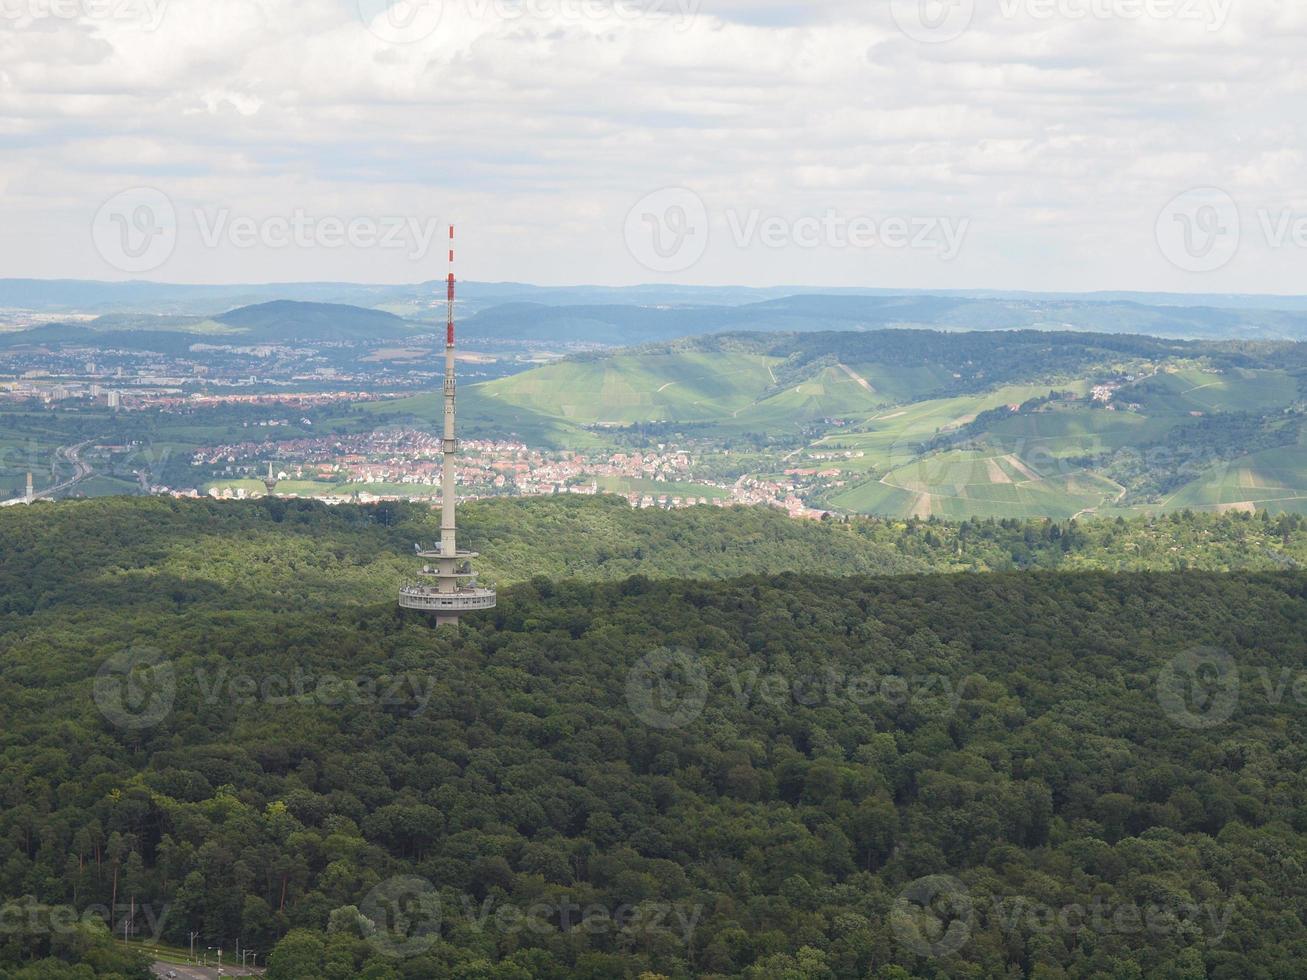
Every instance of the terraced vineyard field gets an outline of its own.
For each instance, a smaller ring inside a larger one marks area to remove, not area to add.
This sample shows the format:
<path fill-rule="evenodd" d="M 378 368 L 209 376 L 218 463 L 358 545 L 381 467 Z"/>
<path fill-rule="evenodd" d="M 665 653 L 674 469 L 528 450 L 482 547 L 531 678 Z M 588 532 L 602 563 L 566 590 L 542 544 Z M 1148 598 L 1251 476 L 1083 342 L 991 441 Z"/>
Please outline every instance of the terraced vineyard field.
<path fill-rule="evenodd" d="M 890 471 L 880 479 L 864 483 L 834 498 L 833 504 L 848 511 L 903 517 L 939 517 L 958 519 L 973 517 L 1069 518 L 1098 507 L 1118 494 L 1122 488 L 1091 472 L 1061 467 L 1039 472 L 1014 454 L 994 456 L 978 452 L 954 452 L 924 456 Z"/>
<path fill-rule="evenodd" d="M 710 422 L 734 417 L 755 403 L 761 393 L 775 383 L 771 369 L 780 359 L 748 354 L 719 355 L 705 352 L 678 351 L 665 353 L 631 354 L 593 360 L 564 361 L 480 386 L 477 392 L 484 400 L 587 424 L 618 425 L 655 421 Z"/>

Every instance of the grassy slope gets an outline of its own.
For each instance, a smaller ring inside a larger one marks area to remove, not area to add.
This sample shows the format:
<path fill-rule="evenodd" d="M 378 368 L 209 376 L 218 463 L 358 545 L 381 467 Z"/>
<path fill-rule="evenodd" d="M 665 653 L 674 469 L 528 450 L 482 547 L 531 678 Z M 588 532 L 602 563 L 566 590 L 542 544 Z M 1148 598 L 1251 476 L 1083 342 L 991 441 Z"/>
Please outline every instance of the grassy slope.
<path fill-rule="evenodd" d="M 747 409 L 772 382 L 770 368 L 780 360 L 752 354 L 717 354 L 693 351 L 678 351 L 669 353 L 631 354 L 593 360 L 561 362 L 486 384 L 479 391 L 486 399 L 584 423 L 629 423 L 667 420 L 693 422 L 715 421 Z"/>

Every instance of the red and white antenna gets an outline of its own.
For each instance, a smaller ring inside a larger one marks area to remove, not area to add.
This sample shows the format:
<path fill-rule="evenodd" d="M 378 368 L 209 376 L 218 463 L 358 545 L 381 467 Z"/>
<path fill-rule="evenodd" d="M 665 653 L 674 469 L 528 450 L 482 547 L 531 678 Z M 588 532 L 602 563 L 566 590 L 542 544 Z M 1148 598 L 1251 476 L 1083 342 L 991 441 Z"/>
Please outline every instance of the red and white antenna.
<path fill-rule="evenodd" d="M 455 227 L 451 224 L 449 234 L 450 239 L 449 258 L 447 328 L 447 347 L 453 348 L 455 344 L 455 277 L 453 269 L 455 254 L 454 248 L 455 232 Z"/>

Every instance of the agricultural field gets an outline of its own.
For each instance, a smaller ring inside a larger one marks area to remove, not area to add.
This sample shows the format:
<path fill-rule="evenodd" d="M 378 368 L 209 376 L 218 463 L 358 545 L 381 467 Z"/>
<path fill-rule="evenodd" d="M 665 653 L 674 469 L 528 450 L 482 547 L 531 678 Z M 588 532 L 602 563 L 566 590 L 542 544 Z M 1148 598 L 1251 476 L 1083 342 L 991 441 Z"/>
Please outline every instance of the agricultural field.
<path fill-rule="evenodd" d="M 1015 405 L 1048 393 L 1048 387 L 1041 385 L 1003 386 L 988 393 L 922 401 L 878 412 L 854 428 L 821 438 L 808 448 L 813 452 L 860 452 L 864 454 L 853 469 L 880 470 L 891 468 L 917 456 L 920 444 L 943 432 L 959 429 L 973 421 L 980 413 L 1006 405 Z M 1088 381 L 1070 387 L 1079 394 L 1089 389 Z"/>
<path fill-rule="evenodd" d="M 1307 514 L 1307 447 L 1299 446 L 1267 450 L 1231 461 L 1225 465 L 1214 467 L 1209 474 L 1184 486 L 1165 502 L 1166 509 L 1187 509 L 1216 512 L 1268 510 Z"/>
<path fill-rule="evenodd" d="M 1066 519 L 1091 511 L 1117 496 L 1122 488 L 1093 473 L 1057 467 L 1038 472 L 1014 454 L 993 456 L 978 452 L 954 452 L 924 456 L 894 469 L 878 480 L 864 483 L 835 497 L 831 503 L 842 510 L 898 517 L 964 519 L 972 517 L 998 517 Z"/>
<path fill-rule="evenodd" d="M 762 392 L 776 383 L 771 369 L 780 359 L 751 354 L 672 351 L 560 362 L 479 386 L 478 393 L 485 399 L 585 424 L 618 425 L 657 421 L 712 422 L 735 417 L 755 403 Z"/>

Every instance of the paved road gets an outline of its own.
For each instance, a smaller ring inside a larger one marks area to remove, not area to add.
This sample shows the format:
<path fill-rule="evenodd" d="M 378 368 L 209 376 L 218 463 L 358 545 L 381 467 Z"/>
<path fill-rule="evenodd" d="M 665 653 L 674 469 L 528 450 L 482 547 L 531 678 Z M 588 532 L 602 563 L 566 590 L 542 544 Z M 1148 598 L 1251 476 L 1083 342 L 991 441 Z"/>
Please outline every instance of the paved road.
<path fill-rule="evenodd" d="M 61 447 L 56 452 L 56 456 L 70 463 L 74 468 L 74 474 L 72 478 L 34 494 L 34 500 L 52 500 L 58 495 L 71 489 L 79 483 L 94 475 L 94 470 L 90 465 L 81 460 L 80 454 L 94 439 L 73 446 Z M 0 507 L 16 506 L 25 503 L 23 496 L 0 502 Z M 144 488 L 148 493 L 148 485 Z"/>
<path fill-rule="evenodd" d="M 207 967 L 185 966 L 158 962 L 151 965 L 152 971 L 156 977 L 167 978 L 174 972 L 178 980 L 215 980 L 218 976 L 218 971 L 216 967 Z M 255 977 L 262 976 L 263 972 L 262 968 L 255 970 L 249 968 L 245 969 L 224 965 L 223 970 L 223 977 Z"/>
<path fill-rule="evenodd" d="M 70 463 L 74 468 L 74 476 L 70 479 L 42 491 L 36 494 L 36 499 L 53 499 L 57 495 L 65 492 L 94 474 L 92 467 L 80 459 L 80 453 L 94 440 L 89 440 L 79 444 L 58 449 L 56 455 Z"/>

